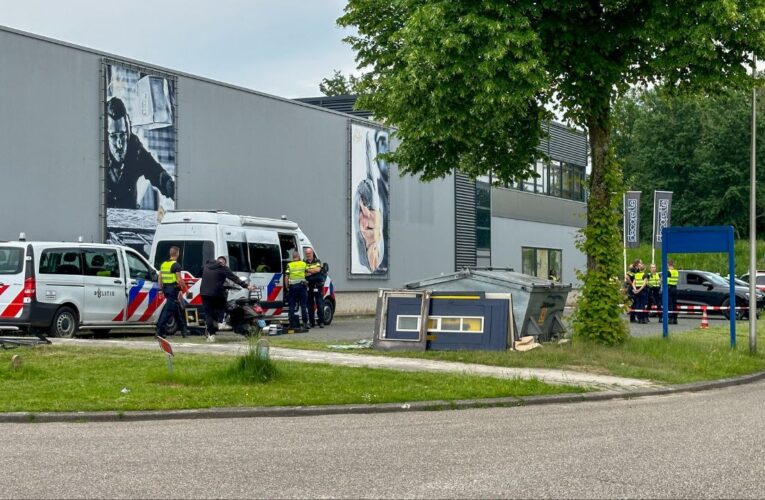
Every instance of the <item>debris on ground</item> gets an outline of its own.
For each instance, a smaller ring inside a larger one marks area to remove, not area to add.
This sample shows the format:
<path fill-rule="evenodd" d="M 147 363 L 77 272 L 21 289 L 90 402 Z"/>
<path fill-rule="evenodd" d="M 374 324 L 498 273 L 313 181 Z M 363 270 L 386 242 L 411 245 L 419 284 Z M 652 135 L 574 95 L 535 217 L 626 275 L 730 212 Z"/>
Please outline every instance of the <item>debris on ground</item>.
<path fill-rule="evenodd" d="M 344 344 L 330 345 L 326 346 L 330 349 L 341 350 L 370 349 L 373 347 L 373 340 L 360 340 L 352 344 Z"/>

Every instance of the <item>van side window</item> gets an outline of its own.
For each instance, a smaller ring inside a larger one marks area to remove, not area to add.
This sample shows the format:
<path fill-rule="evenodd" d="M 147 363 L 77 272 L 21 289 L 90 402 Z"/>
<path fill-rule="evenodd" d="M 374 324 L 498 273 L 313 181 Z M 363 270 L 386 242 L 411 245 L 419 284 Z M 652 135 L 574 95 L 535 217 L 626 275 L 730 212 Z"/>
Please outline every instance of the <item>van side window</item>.
<path fill-rule="evenodd" d="M 121 277 L 121 273 L 116 250 L 112 249 L 98 249 L 84 248 L 82 254 L 84 261 L 84 274 L 87 276 L 94 276 L 112 278 L 117 278 Z"/>
<path fill-rule="evenodd" d="M 247 254 L 246 245 L 244 242 L 232 241 L 227 241 L 228 257 L 228 267 L 234 272 L 249 272 L 250 270 Z"/>
<path fill-rule="evenodd" d="M 215 259 L 213 242 L 208 240 L 189 240 L 185 241 L 177 240 L 166 240 L 158 242 L 156 249 L 154 267 L 159 269 L 164 261 L 168 259 L 169 254 L 169 250 L 172 246 L 176 246 L 181 249 L 180 262 L 183 270 L 188 272 L 196 277 L 201 277 L 203 266 L 207 263 Z"/>
<path fill-rule="evenodd" d="M 24 257 L 24 252 L 22 248 L 14 247 L 8 248 L 0 248 L 0 275 L 15 275 L 21 273 L 23 269 Z"/>
<path fill-rule="evenodd" d="M 281 272 L 281 262 L 279 246 L 275 244 L 255 243 L 248 243 L 250 263 L 251 267 L 251 272 L 266 273 L 276 273 Z"/>
<path fill-rule="evenodd" d="M 82 270 L 81 257 L 80 250 L 75 248 L 56 248 L 43 250 L 40 258 L 39 273 L 45 274 L 82 275 Z"/>
<path fill-rule="evenodd" d="M 152 280 L 152 273 L 148 266 L 132 252 L 126 252 L 129 273 L 130 279 L 137 279 Z"/>

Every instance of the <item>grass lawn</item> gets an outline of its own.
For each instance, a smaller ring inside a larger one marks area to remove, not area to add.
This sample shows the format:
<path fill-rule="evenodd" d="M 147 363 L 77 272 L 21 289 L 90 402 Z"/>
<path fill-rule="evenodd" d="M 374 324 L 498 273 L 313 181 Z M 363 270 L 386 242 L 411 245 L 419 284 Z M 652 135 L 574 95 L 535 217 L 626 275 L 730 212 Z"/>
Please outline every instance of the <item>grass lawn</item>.
<path fill-rule="evenodd" d="M 255 383 L 246 381 L 234 370 L 237 358 L 233 356 L 194 354 L 180 354 L 176 356 L 173 377 L 168 375 L 164 355 L 158 351 L 137 351 L 125 349 L 79 348 L 64 346 L 45 346 L 0 351 L 0 412 L 14 412 L 177 409 L 221 407 L 346 404 L 396 402 L 424 400 L 448 400 L 584 392 L 580 387 L 552 386 L 536 381 L 507 380 L 461 375 L 405 372 L 290 362 L 276 362 L 277 374 L 271 382 Z M 10 360 L 15 353 L 23 358 L 22 367 L 16 371 L 11 370 Z"/>
<path fill-rule="evenodd" d="M 727 326 L 671 334 L 667 340 L 660 337 L 630 338 L 624 345 L 608 347 L 576 339 L 566 344 L 546 344 L 542 347 L 528 352 L 454 351 L 427 351 L 423 353 L 407 352 L 384 353 L 370 349 L 342 352 L 421 358 L 512 367 L 531 367 L 561 369 L 652 380 L 664 383 L 676 384 L 726 378 L 765 370 L 765 319 L 758 323 L 758 355 L 750 356 L 748 352 L 748 324 L 740 322 L 737 326 L 737 349 L 731 350 L 729 346 L 729 331 Z M 328 350 L 325 344 L 313 342 L 280 341 L 269 339 L 274 346 L 296 348 Z"/>

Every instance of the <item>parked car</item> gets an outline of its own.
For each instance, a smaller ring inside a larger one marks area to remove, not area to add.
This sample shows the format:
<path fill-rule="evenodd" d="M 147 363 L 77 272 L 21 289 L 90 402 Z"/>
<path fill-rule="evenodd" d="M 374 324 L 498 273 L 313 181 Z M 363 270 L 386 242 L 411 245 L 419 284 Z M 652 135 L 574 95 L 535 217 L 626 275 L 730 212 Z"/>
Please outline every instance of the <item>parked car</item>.
<path fill-rule="evenodd" d="M 725 307 L 729 307 L 729 281 L 721 276 L 711 272 L 699 270 L 680 270 L 678 279 L 677 292 L 677 305 L 701 305 Z M 737 282 L 735 287 L 736 307 L 749 307 L 749 291 L 748 286 L 740 286 Z M 756 299 L 758 309 L 765 307 L 765 295 L 758 290 Z M 748 315 L 746 310 L 737 310 L 737 319 L 745 319 Z M 720 311 L 725 317 L 729 318 L 729 311 Z M 717 314 L 716 310 L 709 313 Z"/>
<path fill-rule="evenodd" d="M 765 271 L 756 271 L 756 280 L 755 285 L 758 290 L 765 292 Z M 746 273 L 739 278 L 748 284 L 750 280 L 749 281 L 750 274 Z"/>

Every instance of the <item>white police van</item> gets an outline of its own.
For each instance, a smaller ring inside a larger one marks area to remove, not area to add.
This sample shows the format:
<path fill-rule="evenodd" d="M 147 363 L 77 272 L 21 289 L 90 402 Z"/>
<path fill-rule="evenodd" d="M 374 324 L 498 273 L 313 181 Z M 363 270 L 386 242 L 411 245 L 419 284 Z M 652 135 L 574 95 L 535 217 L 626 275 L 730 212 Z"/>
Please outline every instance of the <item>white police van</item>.
<path fill-rule="evenodd" d="M 17 328 L 24 331 L 45 332 L 52 336 L 74 337 L 80 329 L 106 332 L 114 328 L 155 326 L 164 299 L 157 284 L 157 272 L 140 254 L 130 248 L 114 245 L 59 242 L 29 242 L 21 240 L 13 242 L 0 242 L 0 329 Z"/>
<path fill-rule="evenodd" d="M 288 309 L 284 296 L 284 272 L 294 249 L 305 257 L 305 248 L 313 246 L 294 221 L 235 215 L 221 211 L 169 211 L 164 216 L 156 230 L 150 253 L 150 260 L 157 269 L 168 257 L 170 247 L 175 246 L 180 248 L 180 263 L 183 270 L 182 275 L 190 289 L 191 297 L 186 299 L 186 309 L 197 309 L 198 324 L 189 326 L 202 326 L 200 286 L 203 266 L 219 256 L 226 256 L 231 271 L 260 289 L 262 298 L 261 305 L 269 322 L 287 321 Z M 323 290 L 325 302 L 324 313 L 325 325 L 332 322 L 336 304 L 332 280 L 327 276 Z M 242 290 L 231 293 L 242 294 L 247 293 Z M 173 331 L 173 324 L 168 328 Z"/>

